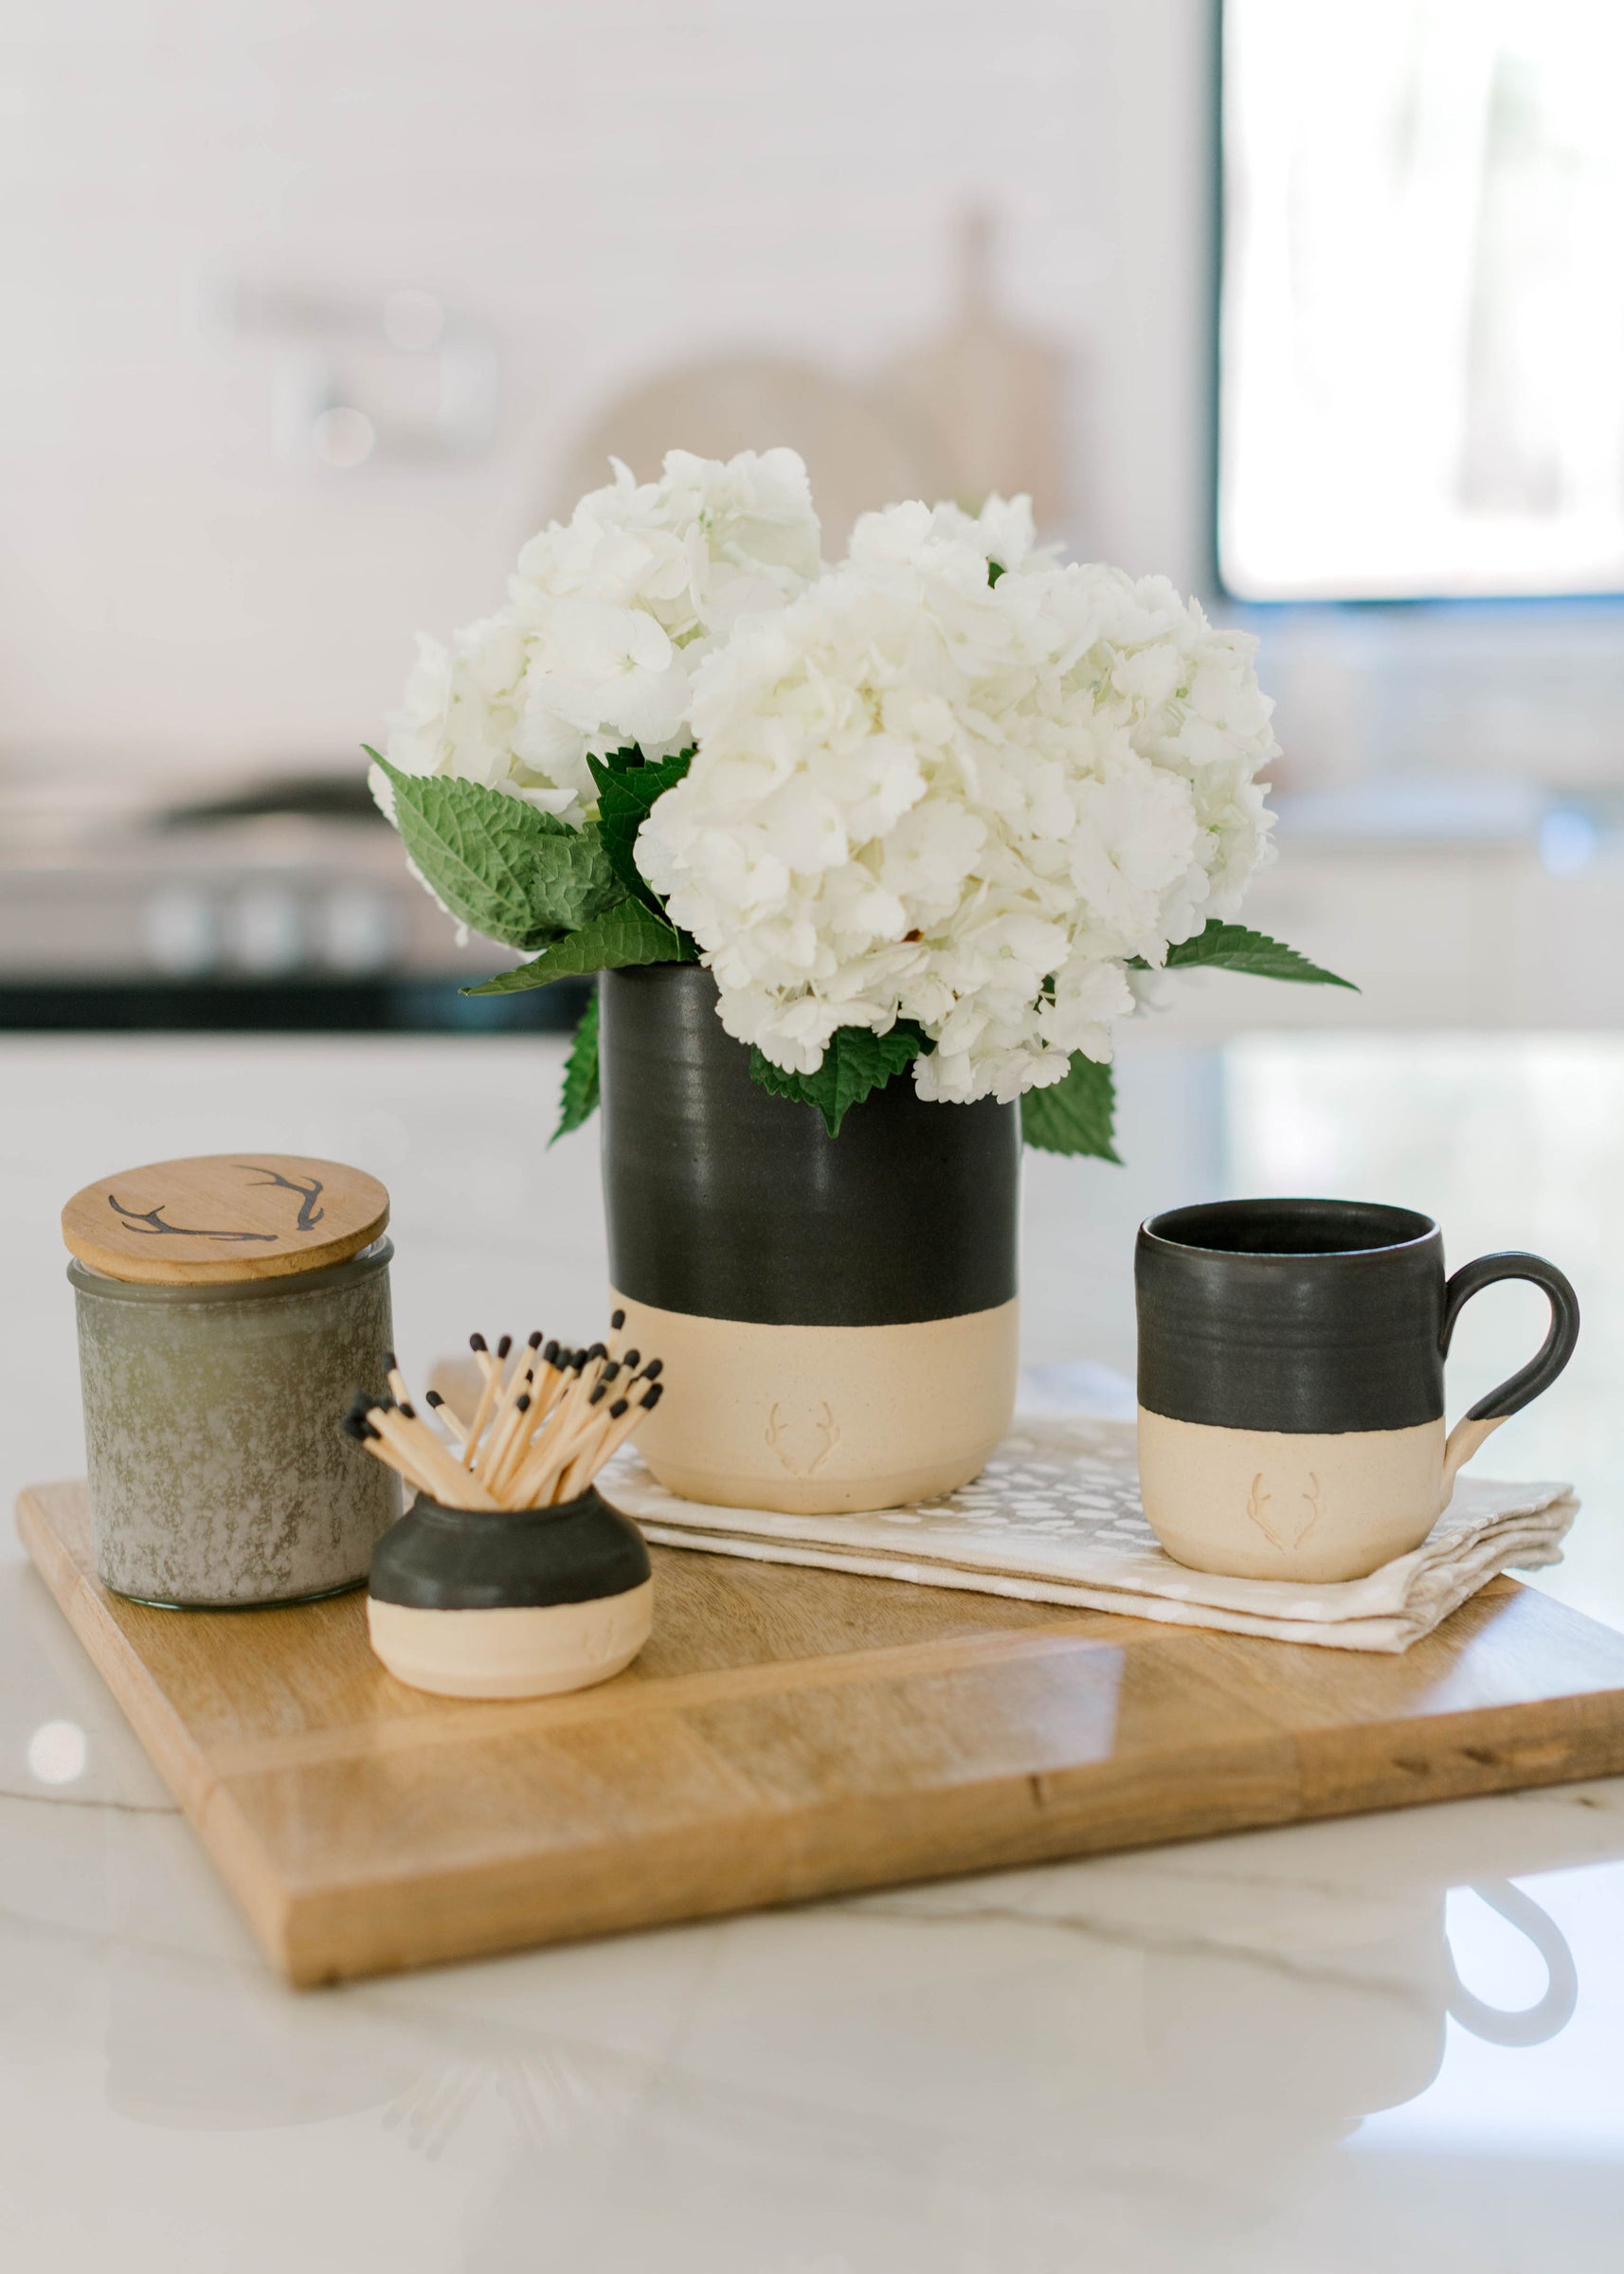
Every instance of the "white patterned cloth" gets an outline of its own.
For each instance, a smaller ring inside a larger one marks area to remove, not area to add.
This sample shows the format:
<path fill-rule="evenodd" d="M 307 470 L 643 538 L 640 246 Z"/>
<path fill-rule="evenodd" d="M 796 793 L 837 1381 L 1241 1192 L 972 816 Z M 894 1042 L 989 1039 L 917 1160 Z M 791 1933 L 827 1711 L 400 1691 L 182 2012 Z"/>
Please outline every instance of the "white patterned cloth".
<path fill-rule="evenodd" d="M 602 1481 L 612 1503 L 637 1519 L 651 1542 L 673 1546 L 1117 1612 L 1142 1617 L 1345 1649 L 1402 1652 L 1498 1573 L 1556 1563 L 1579 1506 L 1568 1485 L 1510 1483 L 1466 1475 L 1423 1545 L 1361 1579 L 1320 1584 L 1224 1578 L 1180 1565 L 1158 1545 L 1139 1505 L 1134 1425 L 1122 1420 L 1023 1415 L 979 1479 L 956 1492 L 911 1507 L 864 1514 L 809 1517 L 688 1503 L 662 1489 L 628 1448 Z"/>

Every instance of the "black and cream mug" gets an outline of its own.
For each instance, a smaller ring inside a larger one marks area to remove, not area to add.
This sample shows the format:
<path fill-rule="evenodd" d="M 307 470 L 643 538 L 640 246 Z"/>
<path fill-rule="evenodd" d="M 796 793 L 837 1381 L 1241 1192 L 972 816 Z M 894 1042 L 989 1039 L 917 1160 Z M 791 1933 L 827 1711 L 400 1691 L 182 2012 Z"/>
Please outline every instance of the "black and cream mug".
<path fill-rule="evenodd" d="M 1565 1368 L 1579 1336 L 1579 1304 L 1567 1277 L 1547 1260 L 1519 1252 L 1483 1255 L 1446 1278 L 1441 1232 L 1430 1217 L 1400 1207 L 1313 1199 L 1234 1200 L 1176 1209 L 1146 1220 L 1137 1240 L 1139 1459 L 1144 1511 L 1164 1548 L 1182 1563 L 1218 1574 L 1319 1582 L 1359 1578 L 1419 1545 L 1450 1500 L 1457 1471 L 1500 1423 L 1540 1395 Z M 1485 1286 L 1506 1278 L 1528 1279 L 1550 1298 L 1551 1328 L 1538 1355 L 1445 1433 L 1444 1362 L 1462 1306 Z"/>

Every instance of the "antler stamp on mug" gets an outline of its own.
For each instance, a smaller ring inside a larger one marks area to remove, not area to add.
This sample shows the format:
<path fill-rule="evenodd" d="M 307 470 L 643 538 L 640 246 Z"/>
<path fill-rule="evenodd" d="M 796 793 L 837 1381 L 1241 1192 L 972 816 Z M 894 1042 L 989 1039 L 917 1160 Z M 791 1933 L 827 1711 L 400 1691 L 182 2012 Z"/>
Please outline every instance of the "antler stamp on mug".
<path fill-rule="evenodd" d="M 1450 1501 L 1457 1472 L 1500 1423 L 1548 1388 L 1570 1360 L 1579 1326 L 1578 1300 L 1565 1275 L 1540 1256 L 1511 1253 L 1478 1257 L 1446 1279 L 1441 1232 L 1429 1217 L 1402 1208 L 1332 1200 L 1237 1200 L 1169 1211 L 1141 1227 L 1135 1259 L 1139 1325 L 1139 1461 L 1144 1511 L 1164 1547 L 1181 1563 L 1234 1577 L 1327 1582 L 1362 1577 L 1420 1545 Z M 1446 1432 L 1443 1365 L 1462 1306 L 1485 1286 L 1506 1278 L 1528 1279 L 1550 1298 L 1551 1328 L 1537 1356 Z"/>

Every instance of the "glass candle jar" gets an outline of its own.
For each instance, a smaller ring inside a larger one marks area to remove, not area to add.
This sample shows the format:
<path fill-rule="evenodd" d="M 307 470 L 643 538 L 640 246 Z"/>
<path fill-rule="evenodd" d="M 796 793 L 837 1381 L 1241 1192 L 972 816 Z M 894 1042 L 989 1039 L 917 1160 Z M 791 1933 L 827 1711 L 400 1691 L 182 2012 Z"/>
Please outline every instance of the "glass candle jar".
<path fill-rule="evenodd" d="M 102 1583 L 123 1595 L 162 1605 L 223 1607 L 306 1600 L 364 1582 L 374 1543 L 401 1514 L 399 1479 L 339 1432 L 337 1423 L 356 1390 L 381 1394 L 392 1330 L 388 1269 L 393 1246 L 384 1237 L 349 1261 L 297 1276 L 190 1286 L 138 1285 L 110 1278 L 72 1262 L 96 1562 Z"/>
<path fill-rule="evenodd" d="M 75 1296 L 97 1574 L 109 1589 L 157 1606 L 219 1608 L 301 1601 L 364 1582 L 374 1543 L 401 1514 L 398 1477 L 341 1434 L 338 1424 L 356 1392 L 382 1396 L 392 1336 L 387 1192 L 376 1181 L 335 1163 L 266 1155 L 159 1163 L 84 1188 L 63 1212 Z"/>

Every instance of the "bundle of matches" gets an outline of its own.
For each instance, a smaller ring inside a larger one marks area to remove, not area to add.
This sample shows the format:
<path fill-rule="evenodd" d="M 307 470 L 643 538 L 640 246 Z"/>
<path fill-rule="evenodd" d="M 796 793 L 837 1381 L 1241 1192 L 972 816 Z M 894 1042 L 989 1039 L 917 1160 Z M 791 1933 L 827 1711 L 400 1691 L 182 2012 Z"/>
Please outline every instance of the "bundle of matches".
<path fill-rule="evenodd" d="M 484 1381 L 478 1405 L 465 1426 L 433 1389 L 425 1401 L 448 1433 L 449 1442 L 418 1412 L 392 1353 L 386 1358 L 389 1396 L 381 1401 L 359 1396 L 341 1425 L 345 1433 L 442 1507 L 510 1512 L 561 1505 L 580 1496 L 663 1395 L 662 1361 L 617 1347 L 626 1314 L 618 1309 L 611 1319 L 612 1341 L 571 1351 L 534 1331 L 511 1363 L 513 1338 L 502 1336 L 493 1351 L 481 1334 L 471 1335 L 469 1345 Z"/>

